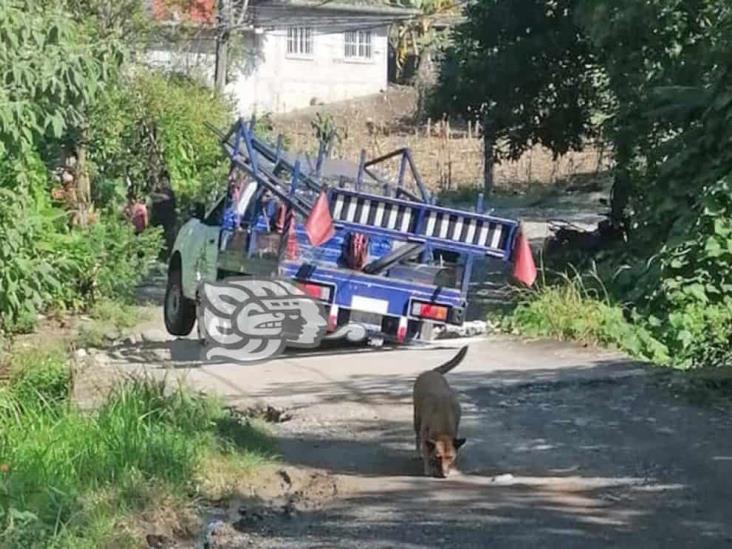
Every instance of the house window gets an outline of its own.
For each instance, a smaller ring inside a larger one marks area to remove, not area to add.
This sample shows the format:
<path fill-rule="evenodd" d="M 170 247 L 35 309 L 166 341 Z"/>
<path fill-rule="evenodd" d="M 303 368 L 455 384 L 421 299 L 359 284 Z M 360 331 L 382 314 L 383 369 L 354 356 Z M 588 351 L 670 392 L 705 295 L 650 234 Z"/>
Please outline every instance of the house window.
<path fill-rule="evenodd" d="M 288 27 L 287 32 L 287 55 L 306 56 L 311 56 L 313 52 L 313 33 L 311 27 Z"/>
<path fill-rule="evenodd" d="M 371 59 L 372 55 L 372 32 L 368 30 L 360 30 L 356 31 L 345 31 L 345 58 L 352 58 Z"/>

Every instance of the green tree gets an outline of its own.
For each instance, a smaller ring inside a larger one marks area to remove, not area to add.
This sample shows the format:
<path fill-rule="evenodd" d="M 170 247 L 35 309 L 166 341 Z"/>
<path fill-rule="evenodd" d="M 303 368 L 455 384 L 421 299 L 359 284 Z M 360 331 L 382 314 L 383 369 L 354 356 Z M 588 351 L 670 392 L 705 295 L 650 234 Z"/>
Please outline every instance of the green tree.
<path fill-rule="evenodd" d="M 48 191 L 49 179 L 47 164 L 54 160 L 53 151 L 86 124 L 89 110 L 106 91 L 106 86 L 117 73 L 121 62 L 121 51 L 115 39 L 103 40 L 88 25 L 77 20 L 59 3 L 28 0 L 0 0 L 0 71 L 3 81 L 0 91 L 0 261 L 0 332 L 31 328 L 37 313 L 52 304 L 64 305 L 79 298 L 82 291 L 91 296 L 100 274 L 113 265 L 111 279 L 129 279 L 117 268 L 120 263 L 134 265 L 137 257 L 146 258 L 138 240 L 124 227 L 107 239 L 99 237 L 110 232 L 102 225 L 94 231 L 70 231 L 66 212 L 52 206 Z M 97 257 L 91 244 L 103 249 L 110 241 L 118 244 L 116 257 Z M 79 288 L 80 273 L 91 282 L 88 288 Z M 71 242 L 78 244 L 76 253 L 68 247 Z M 87 249 L 86 255 L 77 251 Z M 98 268 L 86 269 L 90 264 Z"/>
<path fill-rule="evenodd" d="M 615 213 L 629 218 L 629 242 L 620 252 L 631 268 L 617 277 L 617 289 L 624 301 L 632 302 L 638 315 L 667 347 L 677 366 L 732 365 L 732 225 L 732 158 L 728 145 L 732 137 L 728 122 L 732 115 L 732 2 L 706 0 L 633 2 L 629 0 L 601 1 L 584 0 L 578 17 L 607 76 L 607 87 L 613 99 L 606 127 L 614 145 L 617 163 L 613 202 Z"/>
<path fill-rule="evenodd" d="M 107 40 L 111 38 L 122 40 L 128 49 L 134 51 L 144 48 L 151 28 L 151 18 L 144 5 L 143 0 L 59 0 L 77 21 L 84 21 L 90 33 L 98 39 Z"/>
<path fill-rule="evenodd" d="M 441 99 L 458 110 L 479 109 L 488 126 L 485 137 L 498 145 L 494 157 L 515 157 L 533 143 L 542 143 L 557 153 L 582 145 L 582 138 L 600 129 L 613 146 L 615 169 L 611 212 L 615 221 L 626 223 L 628 240 L 606 254 L 604 264 L 615 274 L 608 287 L 627 307 L 627 312 L 662 343 L 675 365 L 682 366 L 732 365 L 732 161 L 729 122 L 732 117 L 732 0 L 535 0 L 494 0 L 469 6 L 468 21 L 457 32 L 453 64 L 442 75 Z"/>
<path fill-rule="evenodd" d="M 95 40 L 59 6 L 46 5 L 30 0 L 0 0 L 0 68 L 4 84 L 0 88 L 0 153 L 18 157 L 34 148 L 45 138 L 61 138 L 68 129 L 83 124 L 85 110 L 110 76 L 119 67 L 121 52 L 114 42 Z"/>
<path fill-rule="evenodd" d="M 692 0 L 678 1 L 656 0 L 641 2 L 630 0 L 581 0 L 574 15 L 591 46 L 596 62 L 602 67 L 604 92 L 610 99 L 605 106 L 605 133 L 613 145 L 616 164 L 612 202 L 612 215 L 617 221 L 629 216 L 638 237 L 643 233 L 652 240 L 662 242 L 677 216 L 685 211 L 678 204 L 688 205 L 698 190 L 688 185 L 675 189 L 657 177 L 662 164 L 666 161 L 674 136 L 697 125 L 709 100 L 711 88 L 728 66 L 729 19 L 730 1 Z M 654 230 L 644 230 L 654 224 Z M 642 244 L 647 247 L 649 238 Z"/>
<path fill-rule="evenodd" d="M 455 29 L 451 45 L 447 50 L 433 104 L 440 113 L 446 111 L 465 117 L 478 117 L 483 126 L 485 192 L 490 193 L 493 186 L 493 165 L 504 159 L 515 159 L 534 144 L 542 144 L 558 155 L 581 148 L 586 138 L 595 135 L 597 127 L 592 120 L 601 99 L 599 83 L 602 74 L 597 68 L 591 47 L 574 17 L 577 0 L 486 0 L 467 5 L 466 21 Z"/>

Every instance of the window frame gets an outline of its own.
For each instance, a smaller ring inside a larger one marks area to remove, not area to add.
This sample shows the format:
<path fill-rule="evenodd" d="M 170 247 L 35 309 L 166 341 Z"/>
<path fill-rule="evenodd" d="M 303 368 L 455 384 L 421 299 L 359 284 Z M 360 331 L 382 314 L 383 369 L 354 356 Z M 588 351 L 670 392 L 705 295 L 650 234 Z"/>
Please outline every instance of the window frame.
<path fill-rule="evenodd" d="M 298 25 L 289 25 L 286 29 L 286 35 L 285 54 L 288 58 L 311 59 L 314 57 L 314 27 Z"/>
<path fill-rule="evenodd" d="M 355 29 L 344 31 L 344 59 L 349 62 L 371 62 L 374 58 L 373 33 L 371 30 L 363 30 Z"/>

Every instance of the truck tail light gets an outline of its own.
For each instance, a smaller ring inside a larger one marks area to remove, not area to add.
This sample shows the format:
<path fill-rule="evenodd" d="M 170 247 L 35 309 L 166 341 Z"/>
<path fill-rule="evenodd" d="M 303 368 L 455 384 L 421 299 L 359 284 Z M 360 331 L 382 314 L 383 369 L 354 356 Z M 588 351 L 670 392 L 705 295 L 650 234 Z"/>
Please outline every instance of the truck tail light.
<path fill-rule="evenodd" d="M 329 302 L 331 295 L 331 287 L 323 285 L 312 283 L 304 283 L 300 282 L 302 283 L 297 283 L 298 288 L 304 292 L 307 295 L 318 300 Z"/>
<path fill-rule="evenodd" d="M 449 308 L 445 306 L 429 303 L 417 302 L 413 302 L 411 309 L 411 315 L 417 317 L 439 321 L 445 321 L 447 320 Z"/>

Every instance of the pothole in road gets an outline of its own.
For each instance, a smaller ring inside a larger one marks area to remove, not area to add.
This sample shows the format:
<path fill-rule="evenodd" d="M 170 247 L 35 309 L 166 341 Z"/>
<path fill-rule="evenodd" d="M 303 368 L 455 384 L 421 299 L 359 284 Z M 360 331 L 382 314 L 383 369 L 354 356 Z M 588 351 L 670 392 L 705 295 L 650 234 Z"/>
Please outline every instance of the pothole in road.
<path fill-rule="evenodd" d="M 222 549 L 231 547 L 258 546 L 263 540 L 271 537 L 288 528 L 297 528 L 312 519 L 312 513 L 319 510 L 341 492 L 335 477 L 319 471 L 288 467 L 265 469 L 239 490 L 239 496 L 220 502 L 210 513 L 203 532 L 203 546 L 212 549 Z"/>
<path fill-rule="evenodd" d="M 285 409 L 266 404 L 248 407 L 244 410 L 238 412 L 251 419 L 257 419 L 269 423 L 273 423 L 277 424 L 286 422 L 292 419 L 291 413 Z"/>

